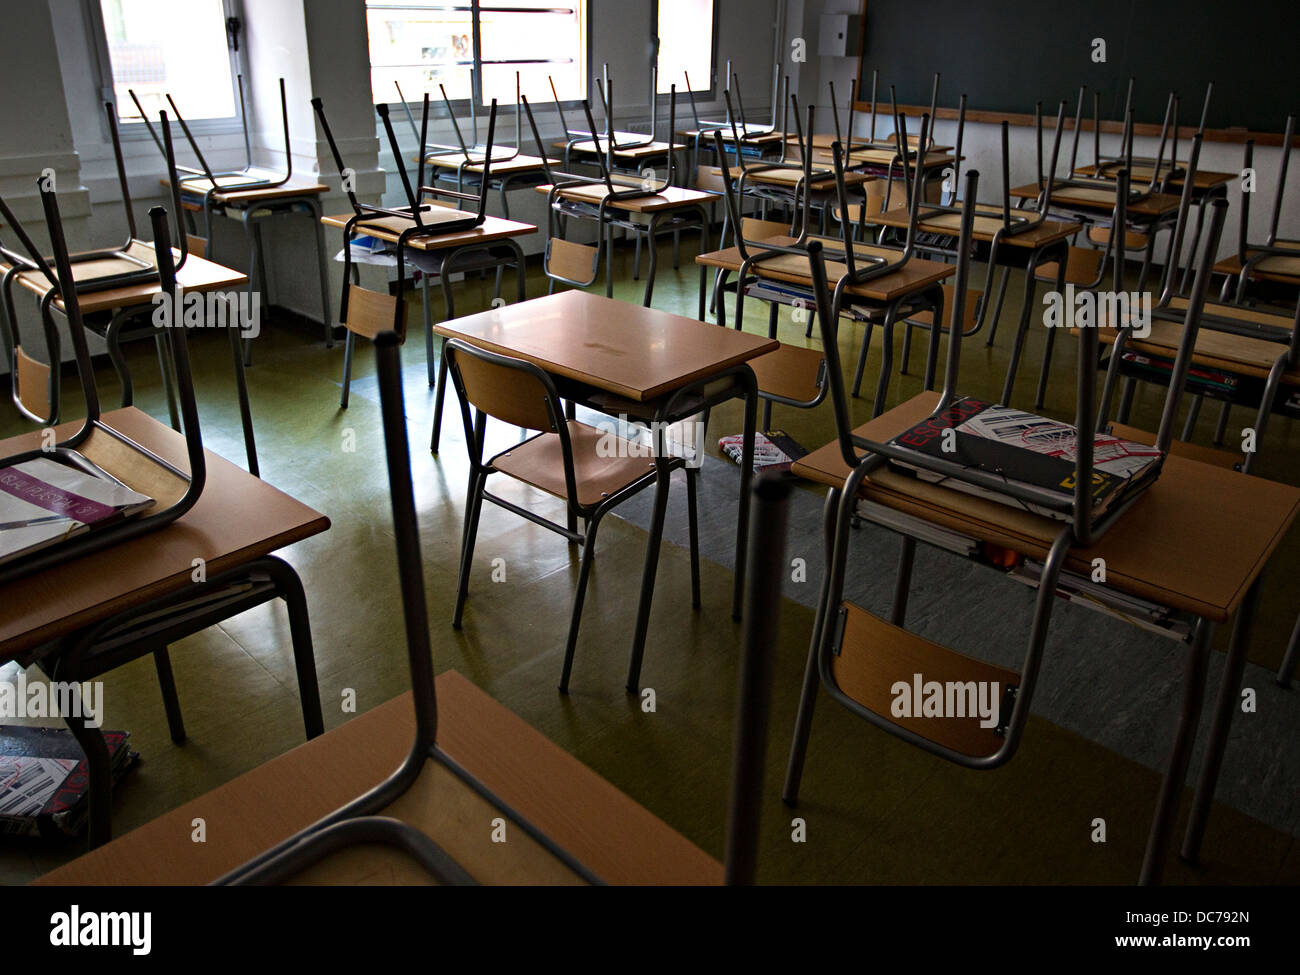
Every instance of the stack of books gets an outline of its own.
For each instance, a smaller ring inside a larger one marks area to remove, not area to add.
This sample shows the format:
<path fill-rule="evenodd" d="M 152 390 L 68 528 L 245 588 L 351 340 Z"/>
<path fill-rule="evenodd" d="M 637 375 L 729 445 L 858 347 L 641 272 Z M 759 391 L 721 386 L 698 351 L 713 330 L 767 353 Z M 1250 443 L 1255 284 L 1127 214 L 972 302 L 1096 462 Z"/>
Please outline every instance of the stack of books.
<path fill-rule="evenodd" d="M 892 440 L 890 444 L 916 457 L 915 461 L 891 458 L 890 466 L 924 480 L 1063 521 L 1071 519 L 1069 508 L 1075 493 L 1077 433 L 1075 426 L 1008 407 L 965 397 L 954 401 L 947 409 L 922 421 Z M 1092 493 L 1094 515 L 1101 516 L 1153 483 L 1162 466 L 1162 455 L 1154 447 L 1097 432 L 1093 444 L 1094 459 Z M 1025 501 L 986 486 L 937 472 L 926 462 L 933 457 L 999 478 L 1008 485 L 1031 486 L 1061 500 L 1062 508 Z"/>
<path fill-rule="evenodd" d="M 46 727 L 0 726 L 0 834 L 53 838 L 78 835 L 84 826 L 89 807 L 88 768 L 80 747 L 68 729 Z M 112 778 L 115 784 L 140 757 L 127 746 L 129 732 L 104 730 L 102 734 L 109 748 Z"/>

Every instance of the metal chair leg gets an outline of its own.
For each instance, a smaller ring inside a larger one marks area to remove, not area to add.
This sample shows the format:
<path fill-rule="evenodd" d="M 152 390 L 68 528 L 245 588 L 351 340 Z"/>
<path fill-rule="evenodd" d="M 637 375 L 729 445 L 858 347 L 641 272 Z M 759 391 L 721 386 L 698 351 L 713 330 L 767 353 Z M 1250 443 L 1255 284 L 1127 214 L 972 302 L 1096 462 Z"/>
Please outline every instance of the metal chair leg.
<path fill-rule="evenodd" d="M 692 607 L 697 610 L 702 607 L 700 579 L 697 501 L 699 468 L 687 466 L 686 473 L 688 504 L 688 521 L 691 570 Z M 697 445 L 696 450 L 703 450 L 702 445 Z"/>
<path fill-rule="evenodd" d="M 1158 884 L 1163 873 L 1164 863 L 1188 769 L 1195 735 L 1201 712 L 1205 685 L 1212 624 L 1202 618 L 1197 624 L 1192 642 L 1188 649 L 1183 685 L 1183 698 L 1180 718 L 1161 787 L 1145 853 L 1139 882 L 1144 885 Z"/>
<path fill-rule="evenodd" d="M 291 565 L 278 557 L 268 556 L 257 564 L 269 575 L 276 587 L 279 598 L 284 602 L 287 612 L 306 736 L 310 741 L 324 732 L 323 720 L 306 597 L 301 580 Z"/>
<path fill-rule="evenodd" d="M 355 341 L 355 334 L 349 330 L 345 336 L 344 349 L 344 361 L 342 386 L 340 400 L 340 409 L 347 409 L 349 396 L 350 384 Z"/>
<path fill-rule="evenodd" d="M 80 714 L 64 714 L 64 721 L 86 756 L 88 775 L 88 848 L 93 849 L 106 843 L 111 839 L 111 806 L 112 792 L 111 759 L 106 741 L 98 728 L 90 728 Z"/>
<path fill-rule="evenodd" d="M 1232 404 L 1226 401 L 1221 406 L 1219 418 L 1217 420 L 1213 442 L 1215 446 L 1222 446 L 1227 429 Z"/>
<path fill-rule="evenodd" d="M 167 646 L 154 651 L 153 654 L 171 739 L 176 744 L 182 744 L 187 740 L 181 712 L 178 695 Z"/>
<path fill-rule="evenodd" d="M 595 552 L 596 531 L 601 520 L 598 513 L 591 521 L 582 543 L 582 554 L 578 582 L 571 614 L 571 620 L 567 638 L 565 654 L 560 681 L 558 687 L 561 693 L 567 694 L 585 597 Z"/>
<path fill-rule="evenodd" d="M 1182 858 L 1191 862 L 1197 861 L 1219 776 L 1235 709 L 1238 705 L 1240 689 L 1249 647 L 1250 634 L 1258 604 L 1259 582 L 1258 577 L 1238 608 L 1206 747 L 1181 851 Z"/>
<path fill-rule="evenodd" d="M 823 579 L 804 676 L 800 699 L 781 798 L 788 806 L 796 806 L 820 680 L 817 654 L 822 638 L 822 631 L 828 611 L 827 605 L 830 576 L 828 571 Z M 825 557 L 828 567 L 833 543 L 835 518 L 841 493 L 839 488 L 832 488 L 827 494 L 823 517 Z"/>
<path fill-rule="evenodd" d="M 1279 685 L 1286 688 L 1290 688 L 1300 653 L 1300 616 L 1298 616 L 1282 663 L 1275 679 Z"/>
<path fill-rule="evenodd" d="M 1198 420 L 1203 401 L 1203 397 L 1195 394 L 1192 398 L 1190 406 L 1181 435 L 1181 439 L 1185 442 L 1191 442 L 1193 438 L 1196 424 Z"/>
<path fill-rule="evenodd" d="M 468 594 L 469 577 L 481 509 L 483 492 L 486 475 L 477 471 L 472 479 L 470 492 L 467 498 L 466 517 L 458 582 L 457 599 L 452 624 L 455 629 L 461 629 L 464 605 Z"/>

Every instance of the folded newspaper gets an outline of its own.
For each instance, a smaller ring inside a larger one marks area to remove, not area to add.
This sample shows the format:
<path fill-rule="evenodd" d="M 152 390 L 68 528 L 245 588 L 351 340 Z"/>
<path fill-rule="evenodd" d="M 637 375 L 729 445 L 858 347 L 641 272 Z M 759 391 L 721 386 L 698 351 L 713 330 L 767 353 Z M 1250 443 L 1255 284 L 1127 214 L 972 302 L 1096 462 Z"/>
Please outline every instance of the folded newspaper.
<path fill-rule="evenodd" d="M 1021 500 L 991 488 L 927 468 L 925 458 L 937 458 L 1002 479 L 1007 484 L 1033 487 L 1059 499 L 1063 507 L 1073 500 L 1077 454 L 1077 429 L 1072 425 L 1008 407 L 965 397 L 955 401 L 943 412 L 923 420 L 890 442 L 895 446 L 917 455 L 917 462 L 891 458 L 891 466 L 943 486 L 1061 520 L 1070 519 L 1067 509 Z M 1162 454 L 1153 447 L 1099 432 L 1093 440 L 1093 511 L 1101 514 L 1150 484 L 1160 472 Z"/>
<path fill-rule="evenodd" d="M 755 433 L 754 445 L 753 468 L 755 472 L 762 471 L 777 472 L 789 470 L 791 464 L 806 455 L 808 451 L 782 431 L 772 430 L 765 433 Z M 743 435 L 732 435 L 720 439 L 718 445 L 720 450 L 734 462 L 740 465 L 743 457 Z"/>
<path fill-rule="evenodd" d="M 106 473 L 91 473 L 68 464 L 44 457 L 0 468 L 0 565 L 88 530 L 130 515 L 153 504 L 153 499 L 130 489 Z"/>

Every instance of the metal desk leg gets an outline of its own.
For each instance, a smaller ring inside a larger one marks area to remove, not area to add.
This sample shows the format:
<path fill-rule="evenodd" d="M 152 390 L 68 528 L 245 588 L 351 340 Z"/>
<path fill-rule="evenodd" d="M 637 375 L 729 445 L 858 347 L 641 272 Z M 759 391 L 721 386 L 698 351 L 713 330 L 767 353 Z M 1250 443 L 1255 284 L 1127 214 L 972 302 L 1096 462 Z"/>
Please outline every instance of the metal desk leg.
<path fill-rule="evenodd" d="M 133 383 L 128 363 L 120 347 L 120 334 L 130 317 L 120 310 L 112 314 L 104 336 L 108 354 L 121 385 L 121 406 L 125 407 L 133 405 Z M 168 377 L 163 377 L 165 389 Z"/>
<path fill-rule="evenodd" d="M 1057 330 L 1055 327 L 1046 330 L 1045 345 L 1035 397 L 1035 409 L 1042 409 L 1049 378 L 1050 367 Z M 1065 271 L 1068 258 L 1068 245 L 1061 250 L 1057 258 L 1058 271 L 1056 283 L 1056 292 L 1063 295 L 1065 287 Z"/>
<path fill-rule="evenodd" d="M 604 229 L 607 243 L 606 250 L 606 297 L 613 298 L 614 248 L 614 226 L 608 223 Z"/>
<path fill-rule="evenodd" d="M 322 319 L 326 348 L 332 348 L 334 344 L 329 288 L 328 259 L 323 225 L 321 221 L 322 214 L 318 199 L 314 197 L 304 197 L 303 202 L 307 207 L 315 228 L 322 307 Z"/>
<path fill-rule="evenodd" d="M 1202 708 L 1210 643 L 1213 625 L 1204 619 L 1198 619 L 1186 658 L 1181 714 L 1167 764 L 1150 830 L 1139 881 L 1142 885 L 1152 885 L 1160 882 L 1183 787 L 1185 783 L 1193 745 Z"/>
<path fill-rule="evenodd" d="M 250 308 L 253 295 L 260 284 L 265 292 L 265 281 L 258 282 L 258 270 L 262 265 L 260 258 L 260 239 L 257 233 L 255 225 L 250 223 L 247 210 L 242 211 L 241 219 L 249 245 L 247 294 Z M 251 340 L 245 339 L 242 346 L 245 366 L 251 366 L 252 362 L 251 349 Z"/>
<path fill-rule="evenodd" d="M 753 473 L 754 443 L 756 431 L 758 399 L 757 383 L 751 368 L 742 369 L 745 408 L 738 517 L 732 616 L 738 622 L 742 615 L 744 591 L 744 580 L 747 552 L 749 514 Z"/>
<path fill-rule="evenodd" d="M 431 308 L 431 299 L 428 273 L 421 271 L 421 288 L 423 311 L 423 324 L 426 352 L 426 366 L 427 380 L 429 388 L 435 388 L 433 323 Z M 440 274 L 440 278 L 443 282 L 444 294 L 448 287 L 445 274 Z M 453 317 L 448 313 L 447 318 Z"/>
<path fill-rule="evenodd" d="M 1300 616 L 1298 616 L 1295 627 L 1292 632 L 1284 658 L 1276 677 L 1276 681 L 1281 687 L 1290 688 L 1297 664 L 1297 658 L 1300 654 Z"/>
<path fill-rule="evenodd" d="M 990 320 L 989 336 L 986 342 L 986 347 L 993 347 L 998 323 L 1002 309 L 1009 279 L 1010 267 L 1004 266 L 1001 272 L 997 295 Z M 987 294 L 984 300 L 987 301 Z"/>
<path fill-rule="evenodd" d="M 883 344 L 882 349 L 882 363 L 873 405 L 873 417 L 879 416 L 884 411 L 887 393 L 891 381 L 893 330 L 898 306 L 894 303 L 887 310 L 882 329 Z M 859 375 L 865 363 L 865 355 L 859 361 Z M 864 352 L 867 345 L 864 339 Z"/>
<path fill-rule="evenodd" d="M 249 472 L 255 476 L 261 477 L 257 456 L 255 438 L 240 339 L 240 331 L 237 327 L 227 326 L 231 346 L 233 366 L 237 389 L 241 422 L 243 430 Z"/>
<path fill-rule="evenodd" d="M 163 341 L 163 337 L 161 331 L 155 331 L 155 341 L 165 397 L 168 405 L 170 424 L 174 430 L 181 430 L 181 421 L 176 396 L 174 374 L 174 363 L 170 344 Z M 179 323 L 169 327 L 185 327 Z"/>
<path fill-rule="evenodd" d="M 1034 253 L 1028 262 L 1025 271 L 1026 277 L 1023 306 L 1005 379 L 1000 403 L 1007 405 L 1011 403 L 1011 397 L 1025 340 L 1033 310 L 1033 305 L 1036 294 L 1036 284 L 1035 271 L 1039 262 L 1040 254 Z"/>
<path fill-rule="evenodd" d="M 657 473 L 652 518 L 647 545 L 630 662 L 626 688 L 629 693 L 636 694 L 639 690 L 639 675 L 643 659 L 655 582 L 671 474 L 663 457 L 656 457 Z"/>
<path fill-rule="evenodd" d="M 657 271 L 657 241 L 656 234 L 660 219 L 660 214 L 655 214 L 651 219 L 646 234 L 649 252 L 648 267 L 643 299 L 643 305 L 648 308 L 651 304 L 654 284 Z M 637 238 L 639 251 L 639 243 L 642 236 L 638 234 Z"/>
<path fill-rule="evenodd" d="M 1250 642 L 1250 632 L 1257 610 L 1261 578 L 1256 577 L 1238 609 L 1201 769 L 1181 852 L 1185 860 L 1196 862 L 1207 823 L 1222 764 L 1233 716 L 1240 699 L 1239 694 Z"/>
<path fill-rule="evenodd" d="M 916 539 L 909 535 L 900 536 L 901 543 L 891 613 L 891 623 L 900 628 L 904 627 L 916 547 Z"/>

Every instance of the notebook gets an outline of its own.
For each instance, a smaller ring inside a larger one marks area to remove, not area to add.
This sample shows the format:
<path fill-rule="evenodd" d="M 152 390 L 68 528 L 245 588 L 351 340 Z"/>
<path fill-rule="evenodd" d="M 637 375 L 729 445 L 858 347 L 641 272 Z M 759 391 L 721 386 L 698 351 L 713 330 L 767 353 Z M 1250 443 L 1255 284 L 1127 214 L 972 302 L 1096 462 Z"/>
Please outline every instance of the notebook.
<path fill-rule="evenodd" d="M 0 468 L 0 565 L 96 527 L 101 527 L 145 509 L 154 503 L 152 498 L 132 490 L 105 472 L 92 473 L 51 458 L 42 457 Z"/>
<path fill-rule="evenodd" d="M 945 411 L 920 422 L 891 441 L 892 445 L 918 455 L 917 463 L 891 458 L 890 465 L 925 480 L 1063 521 L 1070 519 L 1070 511 L 1013 498 L 1007 494 L 926 468 L 923 457 L 937 458 L 1002 478 L 1009 485 L 1026 485 L 1047 491 L 1068 505 L 1074 498 L 1077 433 L 1075 426 L 1002 405 L 965 397 L 954 401 Z M 1093 511 L 1099 516 L 1151 484 L 1160 471 L 1161 455 L 1156 448 L 1103 433 L 1094 434 Z"/>

